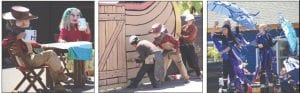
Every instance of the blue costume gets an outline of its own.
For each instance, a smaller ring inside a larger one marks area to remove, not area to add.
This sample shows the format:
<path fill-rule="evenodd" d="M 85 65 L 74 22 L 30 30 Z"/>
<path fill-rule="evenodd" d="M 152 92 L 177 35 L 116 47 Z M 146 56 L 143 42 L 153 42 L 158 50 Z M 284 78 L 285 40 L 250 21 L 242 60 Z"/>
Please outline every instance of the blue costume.
<path fill-rule="evenodd" d="M 225 37 L 225 35 L 215 34 L 214 34 L 212 38 L 215 45 L 219 52 L 227 48 L 228 46 L 230 49 L 231 50 L 227 52 L 222 54 L 223 64 L 223 78 L 226 78 L 228 74 L 230 78 L 230 84 L 234 83 L 234 86 L 241 92 L 243 91 L 242 84 L 241 86 L 241 81 L 245 82 L 246 83 L 251 83 L 245 76 L 243 72 L 243 68 L 240 67 L 240 66 L 244 60 L 244 59 L 241 58 L 241 54 L 240 47 L 239 49 L 236 45 L 238 44 L 239 40 L 239 38 L 236 38 L 232 35 L 228 35 L 228 37 Z M 219 41 L 218 43 L 218 39 L 221 39 L 222 41 L 222 45 Z M 225 83 L 225 87 L 226 89 L 226 85 Z"/>
<path fill-rule="evenodd" d="M 264 73 L 265 71 L 266 75 L 265 73 L 266 76 L 266 80 L 261 81 L 261 83 L 269 83 L 271 78 L 272 73 L 271 69 L 271 65 L 273 56 L 272 46 L 274 46 L 276 42 L 273 42 L 272 39 L 271 35 L 268 33 L 263 34 L 259 33 L 260 34 L 257 34 L 256 38 L 256 42 L 257 44 L 261 44 L 264 46 L 261 48 L 259 48 L 259 57 L 261 64 L 261 72 Z M 261 77 L 264 78 L 265 78 L 265 77 Z"/>

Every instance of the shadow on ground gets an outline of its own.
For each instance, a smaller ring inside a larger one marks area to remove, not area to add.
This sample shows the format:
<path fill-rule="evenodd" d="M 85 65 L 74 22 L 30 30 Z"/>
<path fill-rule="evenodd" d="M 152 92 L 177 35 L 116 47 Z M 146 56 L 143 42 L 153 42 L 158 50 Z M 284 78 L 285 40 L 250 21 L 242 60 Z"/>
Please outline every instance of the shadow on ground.
<path fill-rule="evenodd" d="M 221 62 L 217 62 L 215 63 L 208 63 L 207 66 L 207 92 L 210 93 L 217 93 L 218 91 L 218 80 L 220 76 L 221 78 L 222 64 Z"/>
<path fill-rule="evenodd" d="M 146 84 L 142 84 L 139 86 L 137 87 L 139 88 L 131 89 L 125 88 L 123 89 L 111 91 L 109 92 L 120 93 L 125 93 L 123 92 L 129 93 L 140 92 L 144 92 L 148 91 L 150 92 L 154 92 L 162 90 L 167 91 L 165 90 L 170 90 L 170 92 L 174 91 L 170 89 L 176 89 L 177 87 L 181 87 L 181 88 L 186 86 L 187 85 L 184 80 L 170 80 L 172 81 L 167 81 L 161 84 L 159 88 L 153 88 L 151 84 L 150 83 Z M 190 84 L 193 83 L 197 83 L 202 82 L 201 80 L 197 78 L 198 79 L 194 78 L 191 78 L 191 80 Z M 182 89 L 181 91 L 183 91 Z M 200 89 L 200 86 L 199 87 Z"/>

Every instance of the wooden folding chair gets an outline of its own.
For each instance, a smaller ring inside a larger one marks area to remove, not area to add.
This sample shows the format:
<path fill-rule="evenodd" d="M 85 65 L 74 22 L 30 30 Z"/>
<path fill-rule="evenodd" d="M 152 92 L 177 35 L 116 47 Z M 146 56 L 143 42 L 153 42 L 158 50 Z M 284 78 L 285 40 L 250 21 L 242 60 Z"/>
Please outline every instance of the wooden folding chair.
<path fill-rule="evenodd" d="M 45 70 L 46 68 L 47 70 L 47 66 L 34 67 L 30 67 L 28 64 L 28 62 L 19 56 L 18 57 L 15 53 L 14 55 L 15 52 L 11 52 L 15 50 L 11 49 L 9 51 L 10 57 L 12 61 L 12 62 L 16 64 L 16 68 L 22 73 L 23 77 L 22 79 L 17 85 L 14 89 L 14 91 L 18 91 L 18 90 L 21 86 L 22 85 L 23 85 L 26 80 L 29 82 L 29 86 L 28 84 L 26 88 L 23 92 L 28 92 L 30 88 L 35 88 L 33 89 L 37 92 L 41 92 L 41 90 L 44 91 L 48 91 L 47 87 L 45 85 L 42 81 L 41 75 Z M 42 89 L 38 89 L 36 85 L 34 84 L 37 82 L 41 85 Z M 38 72 L 35 71 L 38 70 Z"/>

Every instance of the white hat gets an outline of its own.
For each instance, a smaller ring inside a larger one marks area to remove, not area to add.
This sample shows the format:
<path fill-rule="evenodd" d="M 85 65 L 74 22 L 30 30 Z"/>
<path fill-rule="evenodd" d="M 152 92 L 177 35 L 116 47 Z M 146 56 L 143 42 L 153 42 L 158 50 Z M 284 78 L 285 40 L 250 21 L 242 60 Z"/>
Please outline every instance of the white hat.
<path fill-rule="evenodd" d="M 139 38 L 137 36 L 133 35 L 129 37 L 129 42 L 130 44 L 134 42 L 139 40 Z"/>
<path fill-rule="evenodd" d="M 185 21 L 189 21 L 194 19 L 194 16 L 191 14 L 187 14 L 185 17 Z"/>

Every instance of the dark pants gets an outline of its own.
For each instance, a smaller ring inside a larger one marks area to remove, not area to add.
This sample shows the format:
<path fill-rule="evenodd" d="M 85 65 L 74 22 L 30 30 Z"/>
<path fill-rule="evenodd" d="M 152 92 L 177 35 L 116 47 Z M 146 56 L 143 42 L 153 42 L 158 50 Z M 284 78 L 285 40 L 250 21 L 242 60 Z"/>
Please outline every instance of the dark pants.
<path fill-rule="evenodd" d="M 130 85 L 131 86 L 135 86 L 135 88 L 138 84 L 143 78 L 145 74 L 146 73 L 147 73 L 152 85 L 153 86 L 157 86 L 157 82 L 154 75 L 154 64 L 143 64 L 143 65 L 140 69 L 136 77 Z"/>
<path fill-rule="evenodd" d="M 200 74 L 200 69 L 199 64 L 197 58 L 197 54 L 196 56 L 194 45 L 192 44 L 181 44 L 180 47 L 181 52 L 182 56 L 182 58 L 183 62 L 187 69 L 187 65 L 195 70 L 195 71 L 198 77 Z"/>
<path fill-rule="evenodd" d="M 223 68 L 222 66 L 223 70 L 223 78 L 227 78 L 228 74 L 229 76 L 230 83 L 231 82 L 233 82 L 234 78 L 233 65 L 228 58 L 227 60 L 223 60 L 223 66 L 222 64 Z M 227 82 L 228 80 L 224 82 L 224 88 L 227 88 Z"/>

